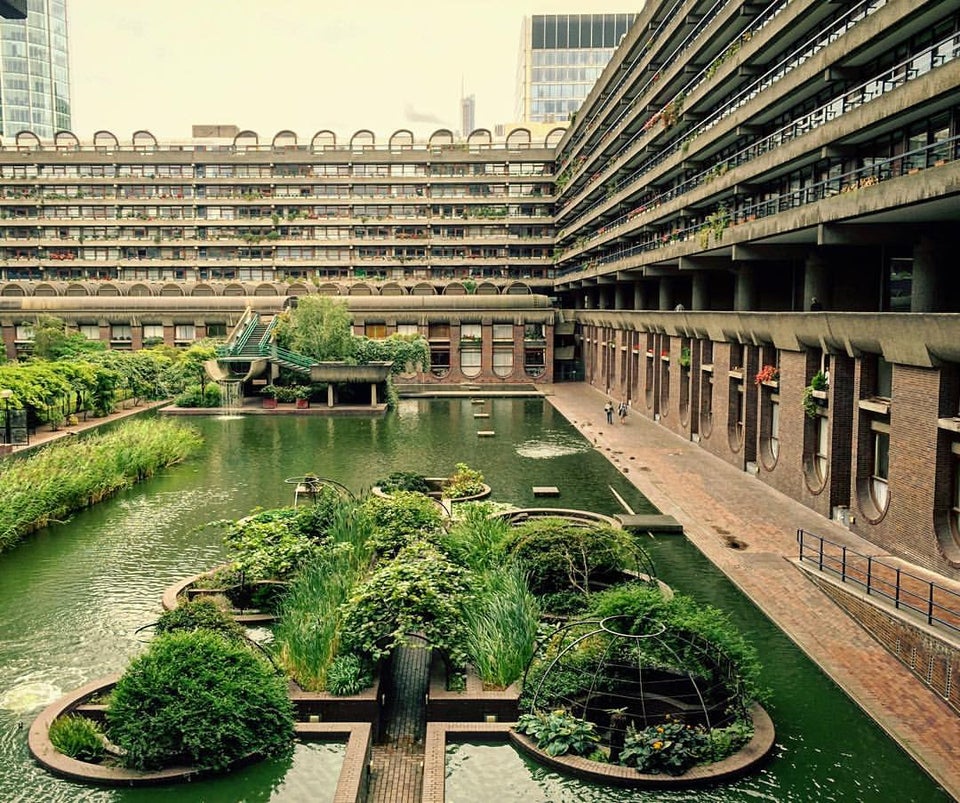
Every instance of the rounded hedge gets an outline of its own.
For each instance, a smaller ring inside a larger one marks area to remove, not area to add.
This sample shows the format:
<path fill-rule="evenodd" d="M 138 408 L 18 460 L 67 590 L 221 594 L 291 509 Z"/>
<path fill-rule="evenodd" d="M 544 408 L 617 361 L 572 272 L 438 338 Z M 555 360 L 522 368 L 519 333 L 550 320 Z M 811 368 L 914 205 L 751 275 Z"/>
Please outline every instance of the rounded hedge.
<path fill-rule="evenodd" d="M 194 632 L 175 632 L 157 637 L 144 654 L 133 660 L 115 687 L 107 712 L 108 738 L 125 751 L 124 764 L 135 769 L 154 770 L 177 765 L 219 770 L 249 755 L 279 756 L 292 749 L 294 718 L 285 680 L 248 647 L 208 631 L 198 630 Z"/>

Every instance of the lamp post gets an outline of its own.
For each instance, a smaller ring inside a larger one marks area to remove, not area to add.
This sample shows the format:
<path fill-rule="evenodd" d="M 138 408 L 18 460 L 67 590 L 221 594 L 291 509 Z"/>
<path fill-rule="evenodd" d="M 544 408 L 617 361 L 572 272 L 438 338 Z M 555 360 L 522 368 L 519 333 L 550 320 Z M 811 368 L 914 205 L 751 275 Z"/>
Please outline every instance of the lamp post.
<path fill-rule="evenodd" d="M 9 389 L 0 389 L 0 396 L 4 401 L 4 443 L 8 449 L 12 447 L 11 442 L 10 400 L 13 395 L 13 391 Z"/>

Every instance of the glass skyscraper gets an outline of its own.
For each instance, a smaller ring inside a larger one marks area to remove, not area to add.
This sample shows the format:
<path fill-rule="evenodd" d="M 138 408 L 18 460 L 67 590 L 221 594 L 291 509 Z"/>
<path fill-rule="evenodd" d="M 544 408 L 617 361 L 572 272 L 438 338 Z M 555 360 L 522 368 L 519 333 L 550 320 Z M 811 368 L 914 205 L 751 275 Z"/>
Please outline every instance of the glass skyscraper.
<path fill-rule="evenodd" d="M 612 14 L 533 15 L 523 18 L 518 73 L 517 119 L 524 122 L 554 123 L 568 121 L 587 95 L 635 18 L 635 13 Z"/>
<path fill-rule="evenodd" d="M 57 130 L 71 130 L 70 97 L 66 0 L 29 0 L 27 19 L 6 19 L 0 20 L 0 125 L 0 134 L 8 140 L 21 131 L 30 130 L 42 138 L 52 138 Z"/>

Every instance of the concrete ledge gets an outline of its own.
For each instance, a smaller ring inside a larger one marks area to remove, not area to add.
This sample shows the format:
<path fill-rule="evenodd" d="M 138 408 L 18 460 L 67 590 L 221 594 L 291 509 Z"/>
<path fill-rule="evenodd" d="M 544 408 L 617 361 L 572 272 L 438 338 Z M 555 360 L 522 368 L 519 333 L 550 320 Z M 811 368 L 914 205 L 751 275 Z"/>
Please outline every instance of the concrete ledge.
<path fill-rule="evenodd" d="M 519 715 L 520 684 L 515 682 L 505 689 L 486 690 L 479 676 L 468 667 L 464 691 L 450 691 L 446 689 L 447 673 L 443 660 L 434 653 L 431 660 L 430 677 L 426 705 L 426 717 L 428 721 L 463 722 L 514 722 Z"/>

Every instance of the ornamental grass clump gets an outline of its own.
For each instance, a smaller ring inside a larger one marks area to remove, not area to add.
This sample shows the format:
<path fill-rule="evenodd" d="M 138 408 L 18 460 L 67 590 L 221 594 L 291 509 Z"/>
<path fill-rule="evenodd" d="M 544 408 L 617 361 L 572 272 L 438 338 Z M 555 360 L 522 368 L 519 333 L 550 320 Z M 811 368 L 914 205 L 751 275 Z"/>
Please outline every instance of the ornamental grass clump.
<path fill-rule="evenodd" d="M 538 631 L 540 609 L 536 599 L 527 586 L 525 573 L 519 566 L 514 564 L 492 569 L 475 577 L 474 584 L 479 590 L 466 601 L 464 615 L 466 638 L 466 651 L 475 670 L 485 684 L 499 688 L 505 688 L 522 677 L 533 655 Z"/>
<path fill-rule="evenodd" d="M 464 503 L 461 510 L 462 516 L 447 531 L 440 536 L 440 546 L 453 561 L 473 571 L 482 571 L 502 565 L 506 560 L 506 546 L 510 533 L 510 525 L 502 518 L 490 516 L 491 505 L 482 502 L 476 503 Z"/>
<path fill-rule="evenodd" d="M 334 510 L 327 532 L 327 546 L 298 572 L 285 595 L 274 631 L 274 646 L 278 660 L 303 688 L 310 691 L 328 690 L 328 673 L 340 650 L 345 603 L 369 567 L 372 555 L 370 544 L 371 524 L 354 502 L 341 502 Z"/>
<path fill-rule="evenodd" d="M 127 422 L 109 432 L 52 444 L 25 459 L 7 461 L 0 476 L 0 551 L 10 548 L 25 534 L 98 502 L 186 458 L 201 445 L 201 438 L 195 430 L 164 418 Z"/>
<path fill-rule="evenodd" d="M 155 770 L 176 766 L 222 769 L 247 756 L 275 757 L 287 754 L 292 750 L 294 721 L 292 704 L 287 696 L 287 681 L 249 647 L 208 630 L 164 634 L 153 640 L 145 653 L 134 659 L 116 685 L 107 710 L 108 736 L 122 751 L 123 765 L 140 770 Z"/>

